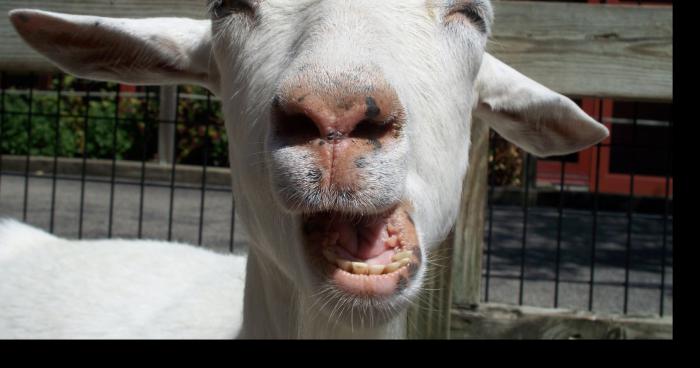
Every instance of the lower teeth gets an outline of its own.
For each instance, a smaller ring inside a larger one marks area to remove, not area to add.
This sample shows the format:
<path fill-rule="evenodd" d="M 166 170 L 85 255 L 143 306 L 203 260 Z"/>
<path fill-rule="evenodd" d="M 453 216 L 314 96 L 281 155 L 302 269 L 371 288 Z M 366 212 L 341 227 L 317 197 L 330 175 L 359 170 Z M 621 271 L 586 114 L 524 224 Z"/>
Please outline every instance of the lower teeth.
<path fill-rule="evenodd" d="M 375 275 L 388 274 L 394 272 L 403 267 L 411 263 L 412 252 L 400 249 L 406 246 L 406 243 L 392 234 L 388 240 L 388 244 L 392 249 L 398 246 L 402 247 L 395 250 L 396 252 L 391 258 L 391 263 L 384 265 L 372 265 L 362 262 L 355 262 L 340 258 L 333 251 L 326 247 L 322 250 L 323 257 L 330 263 L 347 272 L 359 275 Z M 334 238 L 332 243 L 337 242 L 337 234 L 333 234 L 332 238 Z"/>
<path fill-rule="evenodd" d="M 393 262 L 386 265 L 372 265 L 362 262 L 353 262 L 348 260 L 340 259 L 328 251 L 324 251 L 324 255 L 330 263 L 334 264 L 341 269 L 347 272 L 359 275 L 378 275 L 391 273 L 396 271 L 401 268 L 410 264 L 410 258 L 404 257 L 400 257 L 399 260 Z"/>

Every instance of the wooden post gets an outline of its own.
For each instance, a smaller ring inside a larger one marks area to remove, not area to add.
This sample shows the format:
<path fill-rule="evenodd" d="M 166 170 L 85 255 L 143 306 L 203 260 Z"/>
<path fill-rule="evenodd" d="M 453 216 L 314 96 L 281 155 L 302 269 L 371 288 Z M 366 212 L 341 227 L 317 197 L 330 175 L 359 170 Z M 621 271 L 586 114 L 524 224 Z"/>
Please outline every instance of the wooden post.
<path fill-rule="evenodd" d="M 462 305 L 475 305 L 480 302 L 481 288 L 483 244 L 484 236 L 485 212 L 487 199 L 488 181 L 489 130 L 486 123 L 474 118 L 472 128 L 472 145 L 470 149 L 470 159 L 468 172 L 463 187 L 460 214 L 456 223 L 454 243 L 452 254 L 452 303 Z"/>
<path fill-rule="evenodd" d="M 417 305 L 412 306 L 408 312 L 407 337 L 411 339 L 444 339 L 449 338 L 451 304 L 450 287 L 451 267 L 450 256 L 453 240 L 453 232 L 451 232 L 447 239 L 436 248 L 430 257 L 437 260 L 428 264 L 426 278 L 420 298 L 416 301 Z"/>
<path fill-rule="evenodd" d="M 158 155 L 160 163 L 172 163 L 175 159 L 175 122 L 177 111 L 177 86 L 161 86 L 160 91 L 159 117 L 158 134 L 159 138 Z"/>
<path fill-rule="evenodd" d="M 431 256 L 434 261 L 428 265 L 427 281 L 424 286 L 424 291 L 416 306 L 410 309 L 408 315 L 408 338 L 445 339 L 450 337 L 450 318 L 453 302 L 473 304 L 479 303 L 481 279 L 481 265 L 487 185 L 488 141 L 488 128 L 485 123 L 474 118 L 472 126 L 469 166 L 464 182 L 461 200 L 460 214 L 455 227 L 448 237 L 434 252 Z"/>

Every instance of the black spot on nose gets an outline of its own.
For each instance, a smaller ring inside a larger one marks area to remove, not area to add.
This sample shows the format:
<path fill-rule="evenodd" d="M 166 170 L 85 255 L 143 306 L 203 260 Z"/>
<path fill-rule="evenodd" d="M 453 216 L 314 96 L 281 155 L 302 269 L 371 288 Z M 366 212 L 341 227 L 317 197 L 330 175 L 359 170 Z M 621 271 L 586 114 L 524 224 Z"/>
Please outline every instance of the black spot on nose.
<path fill-rule="evenodd" d="M 365 168 L 367 165 L 368 164 L 366 158 L 361 156 L 356 159 L 354 163 L 357 168 Z"/>
<path fill-rule="evenodd" d="M 275 108 L 279 108 L 281 105 L 280 99 L 279 95 L 275 95 L 273 98 L 272 102 L 272 106 Z"/>
<path fill-rule="evenodd" d="M 319 182 L 322 178 L 322 173 L 320 169 L 316 168 L 309 170 L 306 175 L 308 180 L 314 183 L 315 183 Z"/>
<path fill-rule="evenodd" d="M 370 142 L 372 145 L 375 151 L 377 151 L 381 149 L 382 147 L 382 143 L 377 139 L 371 139 Z"/>
<path fill-rule="evenodd" d="M 376 118 L 381 113 L 381 109 L 377 106 L 376 102 L 373 97 L 369 96 L 367 97 L 366 98 L 366 102 L 367 108 L 365 114 L 366 118 L 372 119 Z"/>

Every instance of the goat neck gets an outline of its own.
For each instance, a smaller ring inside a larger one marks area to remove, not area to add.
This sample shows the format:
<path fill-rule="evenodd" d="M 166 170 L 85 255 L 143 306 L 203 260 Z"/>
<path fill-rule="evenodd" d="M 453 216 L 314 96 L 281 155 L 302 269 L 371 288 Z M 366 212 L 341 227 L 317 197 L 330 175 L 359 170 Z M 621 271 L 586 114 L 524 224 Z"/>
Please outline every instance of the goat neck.
<path fill-rule="evenodd" d="M 302 293 L 280 270 L 252 249 L 248 257 L 244 304 L 244 321 L 238 339 L 287 339 L 291 338 L 310 339 L 396 339 L 405 338 L 406 312 L 400 313 L 392 320 L 380 326 L 367 327 L 349 326 L 335 322 L 328 317 L 314 312 L 317 301 L 309 295 Z"/>

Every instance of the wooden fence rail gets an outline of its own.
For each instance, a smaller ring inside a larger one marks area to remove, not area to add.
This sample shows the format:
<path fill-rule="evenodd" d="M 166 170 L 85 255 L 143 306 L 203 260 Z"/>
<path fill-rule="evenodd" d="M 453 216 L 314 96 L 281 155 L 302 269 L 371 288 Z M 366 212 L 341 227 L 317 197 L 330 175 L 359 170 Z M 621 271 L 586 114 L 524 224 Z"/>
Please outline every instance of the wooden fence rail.
<path fill-rule="evenodd" d="M 559 92 L 571 96 L 592 96 L 634 100 L 672 101 L 672 74 L 673 58 L 672 35 L 672 9 L 668 7 L 597 5 L 573 3 L 493 1 L 496 17 L 493 36 L 487 50 L 526 75 Z M 522 331 L 522 326 L 535 323 L 557 321 L 560 326 L 595 326 L 601 333 L 580 333 L 585 337 L 611 337 L 609 326 L 599 323 L 616 323 L 617 337 L 671 337 L 671 323 L 668 318 L 646 322 L 637 320 L 631 322 L 618 318 L 585 318 L 576 313 L 532 311 L 521 308 L 517 312 L 507 312 L 524 318 L 497 318 L 504 315 L 503 307 L 480 305 L 481 260 L 487 183 L 488 131 L 480 121 L 473 125 L 470 169 L 465 181 L 460 217 L 451 236 L 439 249 L 442 261 L 428 271 L 438 276 L 432 278 L 424 299 L 427 303 L 409 312 L 409 336 L 426 338 L 474 337 L 470 326 L 493 326 L 502 334 L 483 337 L 515 337 L 507 331 Z M 178 0 L 72 0 L 5 0 L 0 3 L 0 15 L 14 8 L 37 8 L 62 12 L 120 17 L 181 16 L 204 18 L 204 1 Z M 6 16 L 0 16 L 0 71 L 56 71 L 54 67 L 24 44 L 15 33 Z M 577 336 L 574 327 L 566 336 Z"/>
<path fill-rule="evenodd" d="M 594 96 L 652 100 L 668 100 L 672 98 L 672 10 L 667 7 L 649 7 L 569 3 L 493 1 L 496 17 L 492 40 L 489 49 L 493 54 L 523 73 L 545 85 L 564 94 L 574 96 Z M 16 8 L 34 8 L 71 13 L 121 17 L 178 16 L 200 18 L 205 16 L 204 1 L 179 0 L 64 0 L 5 0 L 0 3 L 0 15 Z M 5 15 L 0 17 L 0 70 L 56 71 L 55 67 L 20 40 Z"/>

